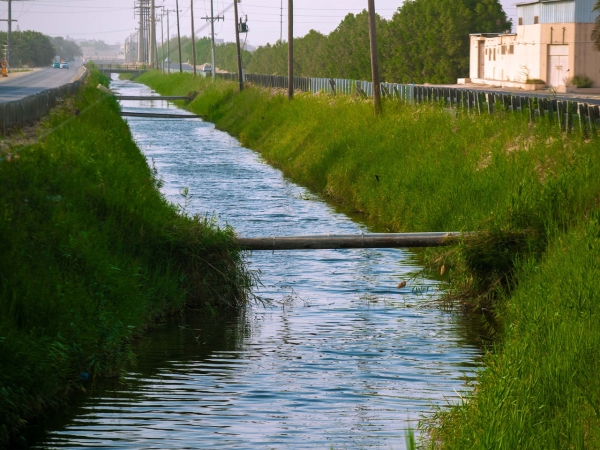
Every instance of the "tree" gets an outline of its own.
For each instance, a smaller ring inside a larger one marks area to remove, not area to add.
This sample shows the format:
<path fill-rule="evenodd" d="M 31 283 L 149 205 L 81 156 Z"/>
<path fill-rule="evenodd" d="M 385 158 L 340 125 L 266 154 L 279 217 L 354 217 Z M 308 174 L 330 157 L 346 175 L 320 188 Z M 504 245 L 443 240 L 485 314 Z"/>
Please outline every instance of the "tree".
<path fill-rule="evenodd" d="M 11 61 L 13 66 L 23 65 L 27 65 L 31 67 L 38 67 L 48 65 L 51 63 L 55 55 L 55 50 L 50 41 L 49 37 L 39 32 L 30 30 L 28 31 L 17 31 L 12 33 Z M 0 42 L 5 42 L 7 37 L 5 32 L 0 32 Z"/>
<path fill-rule="evenodd" d="M 329 76 L 343 78 L 362 80 L 371 80 L 370 42 L 369 37 L 368 12 L 365 10 L 356 15 L 352 14 L 348 14 L 334 31 L 328 36 L 329 50 L 328 60 L 329 62 Z M 385 20 L 377 16 L 377 30 L 378 34 L 384 33 L 387 23 Z"/>
<path fill-rule="evenodd" d="M 467 75 L 469 70 L 470 44 L 469 34 L 476 32 L 502 32 L 511 29 L 511 24 L 498 0 L 407 0 L 393 17 L 382 40 L 382 44 L 385 64 L 383 72 L 387 80 L 408 83 L 455 83 L 457 78 Z"/>
<path fill-rule="evenodd" d="M 591 38 L 592 38 L 593 41 L 596 48 L 600 51 L 600 15 L 598 15 L 595 20 L 595 22 Z M 598 0 L 593 10 L 594 11 L 599 11 L 600 13 L 600 0 Z"/>
<path fill-rule="evenodd" d="M 76 43 L 72 41 L 64 39 L 63 37 L 55 37 L 50 39 L 51 43 L 55 49 L 55 55 L 59 55 L 61 59 L 66 60 L 71 60 L 78 56 L 82 56 L 82 52 L 80 46 Z"/>

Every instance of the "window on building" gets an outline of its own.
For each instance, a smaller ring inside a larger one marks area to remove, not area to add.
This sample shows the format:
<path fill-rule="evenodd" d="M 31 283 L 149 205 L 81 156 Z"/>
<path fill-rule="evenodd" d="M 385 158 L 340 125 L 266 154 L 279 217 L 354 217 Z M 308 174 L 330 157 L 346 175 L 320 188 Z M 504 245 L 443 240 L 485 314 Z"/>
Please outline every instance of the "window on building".
<path fill-rule="evenodd" d="M 508 52 L 510 54 L 514 54 L 514 45 L 510 44 L 512 45 L 509 45 Z"/>
<path fill-rule="evenodd" d="M 495 62 L 496 58 L 496 50 L 494 47 L 493 54 L 493 59 Z"/>
<path fill-rule="evenodd" d="M 539 16 L 534 16 L 534 24 L 538 24 L 539 22 Z"/>
<path fill-rule="evenodd" d="M 524 18 L 520 17 L 518 19 L 518 25 L 523 25 L 523 19 Z"/>
<path fill-rule="evenodd" d="M 506 45 L 502 45 L 501 50 L 501 54 L 504 55 L 506 54 Z"/>

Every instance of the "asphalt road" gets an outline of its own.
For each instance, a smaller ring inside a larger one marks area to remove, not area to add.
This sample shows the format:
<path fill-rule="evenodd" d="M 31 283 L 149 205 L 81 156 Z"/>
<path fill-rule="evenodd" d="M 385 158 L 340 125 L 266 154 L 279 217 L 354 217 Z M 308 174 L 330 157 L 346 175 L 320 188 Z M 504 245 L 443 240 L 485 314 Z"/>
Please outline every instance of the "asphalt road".
<path fill-rule="evenodd" d="M 81 62 L 69 62 L 70 69 L 55 69 L 50 66 L 41 70 L 36 71 L 25 74 L 15 74 L 13 80 L 10 73 L 8 79 L 3 79 L 0 82 L 0 103 L 14 101 L 35 94 L 44 90 L 61 86 L 69 83 L 77 74 L 81 66 Z"/>

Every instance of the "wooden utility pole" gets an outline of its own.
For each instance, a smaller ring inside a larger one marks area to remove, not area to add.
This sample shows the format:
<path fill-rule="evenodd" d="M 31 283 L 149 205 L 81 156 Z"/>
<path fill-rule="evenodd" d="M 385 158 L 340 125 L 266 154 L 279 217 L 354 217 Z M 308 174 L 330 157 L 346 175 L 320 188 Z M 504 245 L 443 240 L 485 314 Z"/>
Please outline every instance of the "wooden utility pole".
<path fill-rule="evenodd" d="M 293 0 L 288 0 L 288 99 L 291 100 L 293 99 L 294 91 L 294 83 L 293 60 Z"/>
<path fill-rule="evenodd" d="M 182 73 L 183 72 L 182 67 L 182 54 L 181 49 L 180 28 L 180 17 L 178 4 L 178 0 L 176 0 L 177 23 L 178 44 L 179 54 L 179 61 L 180 73 Z"/>
<path fill-rule="evenodd" d="M 203 17 L 201 19 L 210 20 L 211 24 L 211 62 L 212 66 L 211 71 L 213 83 L 215 81 L 216 75 L 215 49 L 215 44 L 214 21 L 217 20 L 217 21 L 224 20 L 224 16 L 220 16 L 214 17 L 214 4 L 213 0 L 210 0 L 211 6 L 211 13 L 210 17 Z"/>
<path fill-rule="evenodd" d="M 8 25 L 7 42 L 6 59 L 9 70 L 11 68 L 12 60 L 11 62 L 12 44 L 12 0 L 8 0 Z"/>
<path fill-rule="evenodd" d="M 374 0 L 368 0 L 369 25 L 370 47 L 372 71 L 372 80 L 375 116 L 381 114 L 382 110 L 381 103 L 380 82 L 377 45 L 376 24 L 376 17 Z"/>
<path fill-rule="evenodd" d="M 150 66 L 154 67 L 156 60 L 156 29 L 155 6 L 155 0 L 151 0 L 150 5 L 150 35 L 149 37 L 150 45 L 148 62 Z"/>
<path fill-rule="evenodd" d="M 170 52 L 170 33 L 169 14 L 170 10 L 166 9 L 167 15 L 167 72 L 170 76 L 171 69 Z"/>
<path fill-rule="evenodd" d="M 190 3 L 191 17 L 191 34 L 192 42 L 193 64 L 193 72 L 195 78 L 197 76 L 196 61 L 196 48 L 195 41 L 194 20 L 194 0 L 190 0 L 191 4 Z"/>
<path fill-rule="evenodd" d="M 237 60 L 239 89 L 241 93 L 243 90 L 243 79 L 241 59 L 240 40 L 239 33 L 240 35 L 240 26 L 238 18 L 238 5 L 237 7 L 238 0 L 234 0 L 234 9 L 235 23 L 236 31 L 235 29 L 236 41 Z"/>

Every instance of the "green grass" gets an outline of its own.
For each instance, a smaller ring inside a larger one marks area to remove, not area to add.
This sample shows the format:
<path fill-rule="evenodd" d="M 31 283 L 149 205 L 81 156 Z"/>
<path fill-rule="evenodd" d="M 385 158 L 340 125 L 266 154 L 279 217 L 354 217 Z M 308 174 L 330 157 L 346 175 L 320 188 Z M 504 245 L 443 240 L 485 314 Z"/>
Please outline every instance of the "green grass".
<path fill-rule="evenodd" d="M 576 230 L 553 240 L 543 261 L 525 260 L 522 264 L 523 278 L 519 286 L 500 311 L 504 324 L 505 334 L 502 344 L 495 353 L 488 356 L 485 370 L 480 373 L 475 390 L 472 394 L 465 394 L 465 401 L 449 411 L 440 412 L 436 427 L 430 429 L 433 442 L 438 442 L 436 448 L 461 449 L 591 449 L 600 447 L 600 335 L 599 331 L 600 315 L 598 284 L 600 277 L 600 217 L 595 213 Z"/>
<path fill-rule="evenodd" d="M 381 229 L 389 231 L 478 231 L 478 237 L 451 248 L 420 253 L 430 267 L 443 270 L 451 298 L 459 298 L 465 308 L 482 311 L 496 322 L 498 345 L 487 357 L 476 388 L 460 405 L 439 411 L 429 433 L 432 448 L 530 449 L 600 448 L 598 421 L 600 412 L 600 333 L 598 284 L 600 261 L 600 227 L 597 215 L 600 204 L 600 141 L 578 132 L 562 133 L 556 124 L 544 119 L 530 124 L 525 114 L 476 115 L 448 110 L 438 105 L 409 106 L 398 102 L 384 102 L 384 116 L 374 118 L 370 102 L 355 98 L 300 94 L 290 103 L 281 92 L 251 88 L 237 95 L 235 83 L 196 81 L 190 76 L 147 73 L 138 79 L 164 94 L 201 93 L 187 107 L 239 138 L 243 144 L 260 152 L 269 163 L 280 168 L 288 177 L 337 203 L 363 213 Z"/>
<path fill-rule="evenodd" d="M 0 159 L 0 423 L 0 447 L 18 436 L 18 431 L 32 418 L 66 400 L 69 393 L 81 385 L 80 374 L 87 373 L 92 378 L 102 375 L 115 375 L 134 360 L 133 341 L 148 326 L 185 307 L 242 307 L 247 301 L 250 283 L 239 253 L 233 243 L 233 230 L 219 230 L 210 220 L 182 215 L 162 197 L 157 188 L 160 183 L 132 139 L 127 124 L 120 118 L 118 103 L 95 88 L 99 82 L 108 83 L 100 74 L 92 74 L 87 86 L 73 99 L 57 110 L 40 127 L 41 140 L 37 143 L 9 149 Z"/>

